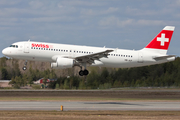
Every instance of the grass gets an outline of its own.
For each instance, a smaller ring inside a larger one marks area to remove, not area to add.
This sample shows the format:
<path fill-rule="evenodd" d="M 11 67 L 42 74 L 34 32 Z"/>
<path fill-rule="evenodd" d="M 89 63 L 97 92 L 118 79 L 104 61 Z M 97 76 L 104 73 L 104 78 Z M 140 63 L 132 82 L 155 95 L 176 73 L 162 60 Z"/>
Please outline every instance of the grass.
<path fill-rule="evenodd" d="M 77 120 L 81 119 L 90 120 L 107 120 L 112 119 L 116 120 L 117 119 L 124 119 L 128 120 L 132 119 L 135 120 L 141 119 L 146 120 L 157 120 L 161 119 L 166 120 L 172 119 L 175 120 L 179 120 L 180 118 L 180 111 L 0 111 L 0 119 L 3 120 L 8 120 L 6 119 L 13 120 L 33 120 L 31 119 L 45 120 L 49 119 L 54 120 L 58 119 L 69 120 Z"/>

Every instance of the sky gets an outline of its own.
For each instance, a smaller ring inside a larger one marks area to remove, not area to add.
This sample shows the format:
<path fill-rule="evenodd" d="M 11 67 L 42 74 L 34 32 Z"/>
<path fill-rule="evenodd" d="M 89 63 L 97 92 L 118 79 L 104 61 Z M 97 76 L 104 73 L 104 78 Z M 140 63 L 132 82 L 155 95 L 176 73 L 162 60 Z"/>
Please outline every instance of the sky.
<path fill-rule="evenodd" d="M 143 48 L 166 26 L 176 26 L 175 30 L 169 47 L 168 54 L 180 56 L 180 35 L 180 0 L 0 0 L 0 50 L 2 50 L 6 47 L 10 46 L 12 43 L 20 41 L 27 41 L 30 39 L 31 41 L 48 42 L 67 44 L 81 45 L 101 47 L 105 46 L 109 48 L 129 49 L 133 49 L 138 50 Z M 3 55 L 0 51 L 0 57 L 3 57 Z"/>

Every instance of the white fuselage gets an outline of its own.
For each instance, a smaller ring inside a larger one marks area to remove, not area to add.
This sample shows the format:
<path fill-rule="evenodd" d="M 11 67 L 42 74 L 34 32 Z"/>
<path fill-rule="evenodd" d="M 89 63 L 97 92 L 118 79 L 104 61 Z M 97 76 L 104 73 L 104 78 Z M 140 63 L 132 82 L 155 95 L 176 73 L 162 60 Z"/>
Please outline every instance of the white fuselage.
<path fill-rule="evenodd" d="M 25 41 L 23 42 L 17 42 L 13 44 L 11 44 L 15 46 L 8 47 L 3 50 L 3 54 L 9 57 L 19 59 L 34 61 L 56 62 L 56 59 L 53 59 L 54 56 L 67 56 L 71 58 L 75 58 L 81 56 L 92 54 L 107 50 L 108 49 L 115 50 L 112 52 L 108 53 L 108 57 L 103 57 L 98 60 L 95 60 L 93 64 L 92 65 L 108 67 L 124 68 L 135 67 L 143 66 L 148 65 L 157 64 L 173 60 L 176 58 L 174 57 L 171 59 L 165 59 L 158 61 L 152 58 L 155 57 L 161 56 L 163 55 L 159 53 L 146 50 L 137 50 L 139 51 L 131 50 L 116 49 L 110 48 L 91 47 L 85 46 L 70 45 L 62 44 L 47 43 L 39 42 Z"/>

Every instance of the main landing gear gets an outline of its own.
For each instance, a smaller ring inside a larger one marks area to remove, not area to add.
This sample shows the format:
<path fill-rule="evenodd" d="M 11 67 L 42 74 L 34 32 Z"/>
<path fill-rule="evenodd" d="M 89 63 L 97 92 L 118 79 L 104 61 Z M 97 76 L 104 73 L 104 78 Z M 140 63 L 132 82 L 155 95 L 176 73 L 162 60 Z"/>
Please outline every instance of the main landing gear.
<path fill-rule="evenodd" d="M 22 69 L 25 71 L 27 69 L 26 65 L 27 67 L 27 60 L 26 60 Z"/>
<path fill-rule="evenodd" d="M 89 73 L 89 71 L 85 69 L 84 70 L 80 70 L 79 73 L 80 76 L 84 76 L 83 75 L 87 76 Z"/>
<path fill-rule="evenodd" d="M 79 66 L 81 69 L 79 72 L 80 77 L 81 76 L 85 75 L 86 77 L 89 73 L 89 72 L 86 68 L 86 63 L 83 63 L 82 66 Z M 84 70 L 82 70 L 82 67 L 83 66 L 84 66 Z"/>

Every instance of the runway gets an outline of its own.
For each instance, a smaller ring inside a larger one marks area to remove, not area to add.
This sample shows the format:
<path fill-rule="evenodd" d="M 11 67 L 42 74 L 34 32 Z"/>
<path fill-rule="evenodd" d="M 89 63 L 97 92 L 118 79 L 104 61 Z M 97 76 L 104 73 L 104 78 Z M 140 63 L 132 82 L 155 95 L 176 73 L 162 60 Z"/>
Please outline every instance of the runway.
<path fill-rule="evenodd" d="M 0 102 L 0 110 L 58 110 L 56 111 L 60 110 L 60 106 L 63 105 L 64 109 L 64 111 L 75 110 L 96 110 L 94 111 L 103 110 L 121 110 L 126 111 L 124 110 L 147 111 L 180 111 L 180 102 L 131 102 L 133 101 L 127 102 L 88 102 L 90 101 L 82 102 L 84 101 L 78 102 L 75 101 L 71 102 L 35 102 L 31 101 L 33 102 Z"/>

